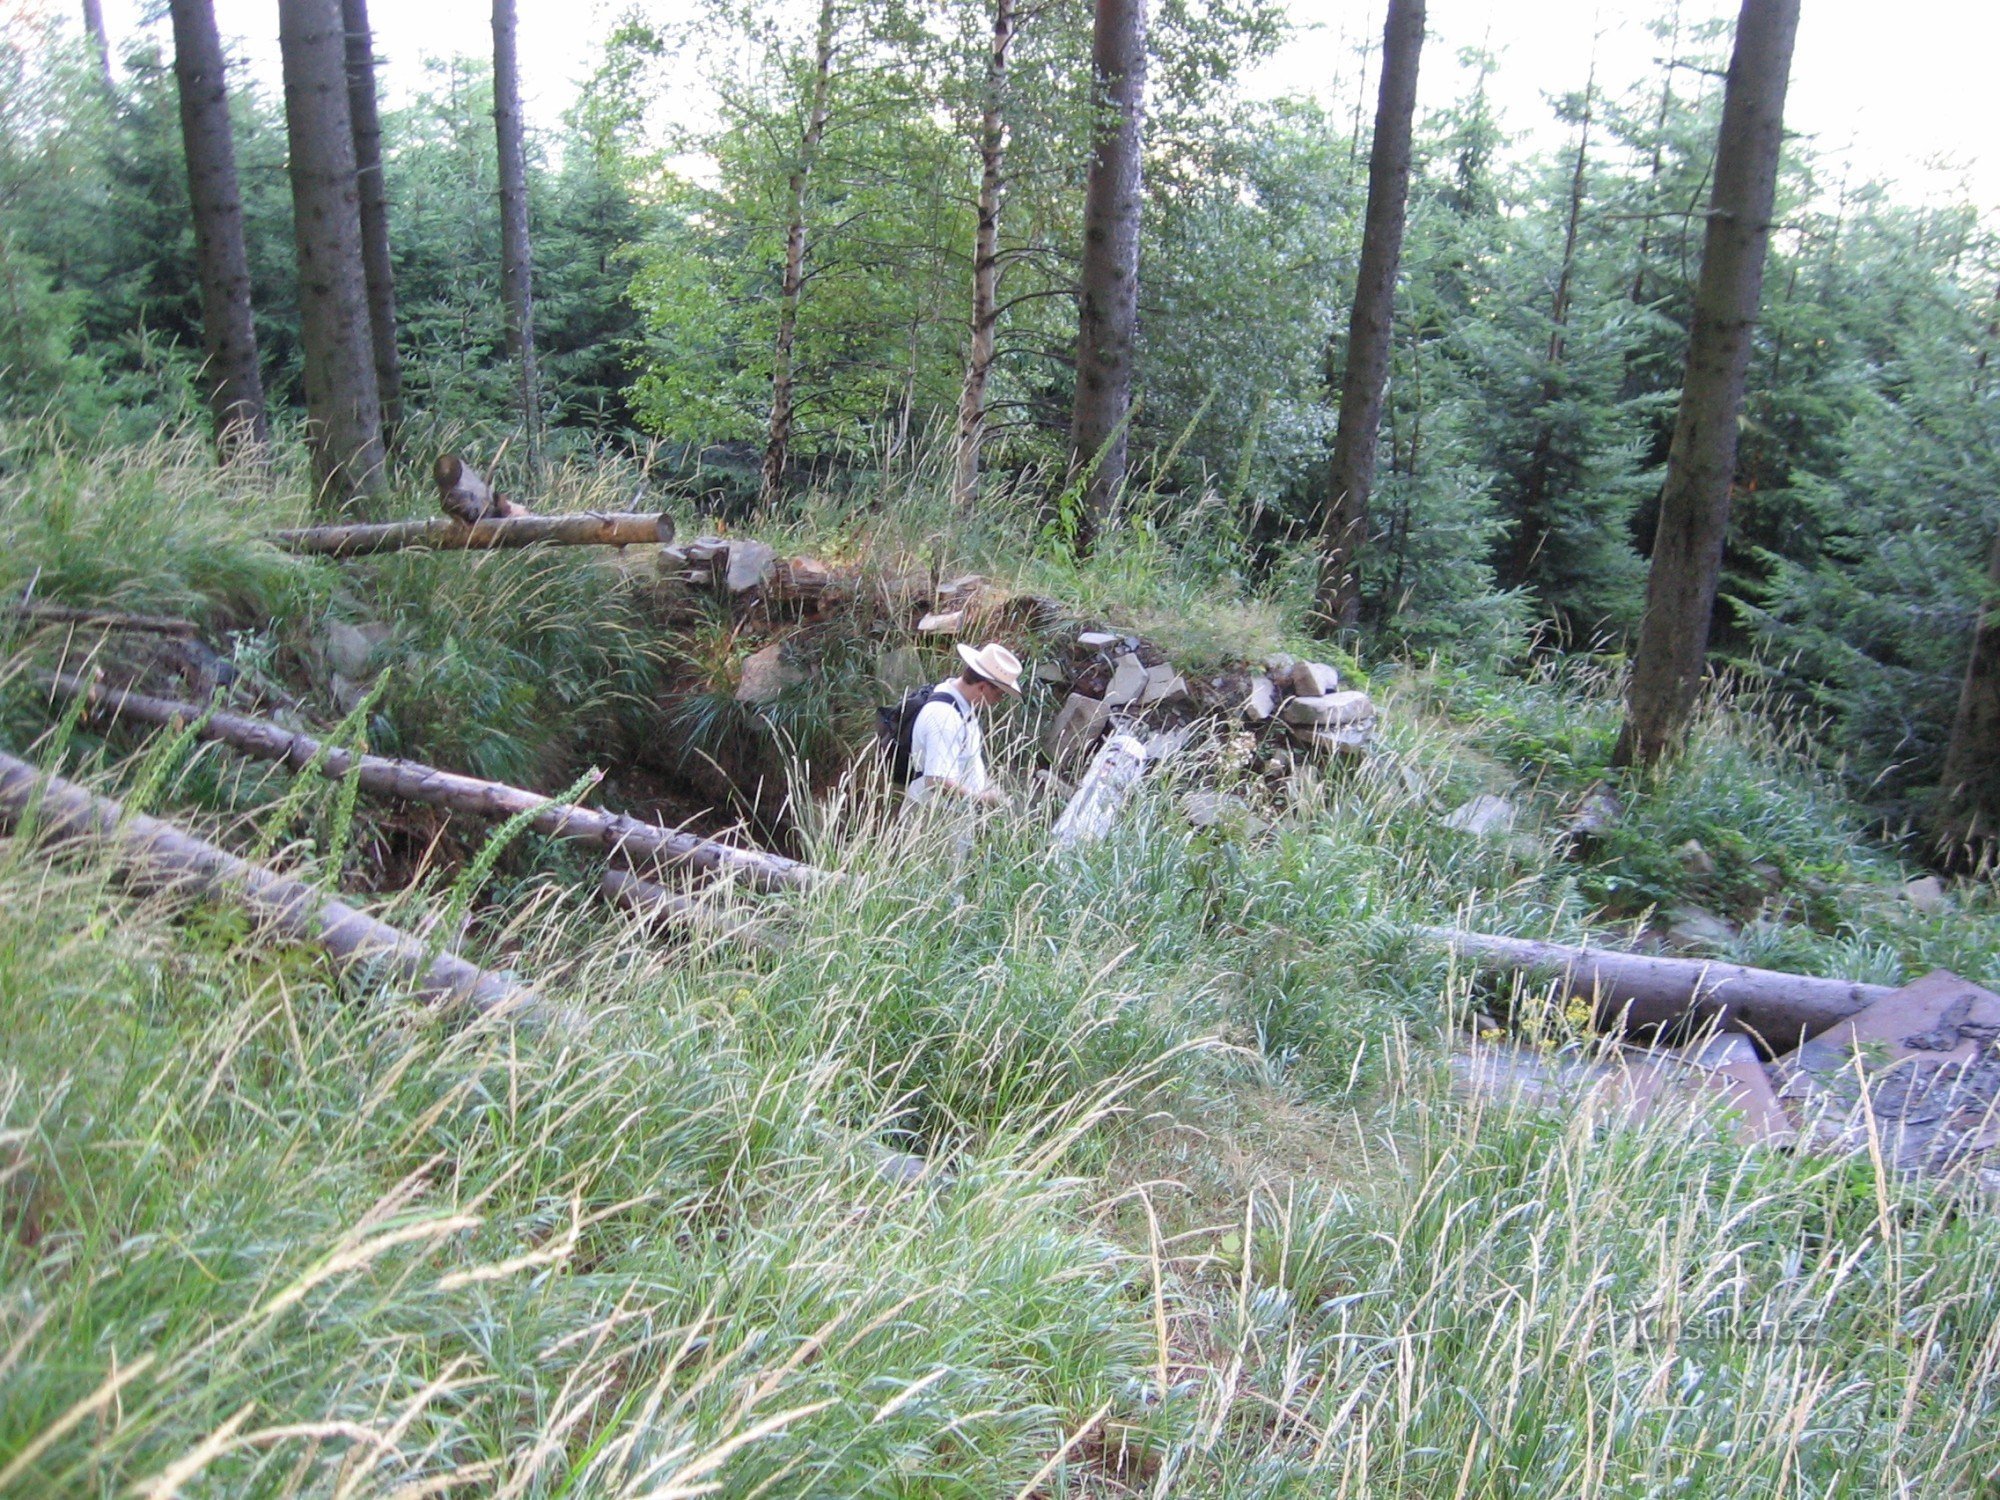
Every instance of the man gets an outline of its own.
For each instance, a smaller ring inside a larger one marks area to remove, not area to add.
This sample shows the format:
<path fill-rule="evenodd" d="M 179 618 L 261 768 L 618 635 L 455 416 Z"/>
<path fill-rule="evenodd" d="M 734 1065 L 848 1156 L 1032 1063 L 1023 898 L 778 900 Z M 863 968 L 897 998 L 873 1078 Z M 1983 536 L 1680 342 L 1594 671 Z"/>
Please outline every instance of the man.
<path fill-rule="evenodd" d="M 956 649 L 964 665 L 959 674 L 936 685 L 934 699 L 919 711 L 912 728 L 907 795 L 910 805 L 921 805 L 944 797 L 976 804 L 998 805 L 1005 799 L 990 784 L 977 714 L 999 702 L 1004 693 L 1019 697 L 1022 664 L 1014 653 L 996 642 L 975 649 L 960 643 Z"/>

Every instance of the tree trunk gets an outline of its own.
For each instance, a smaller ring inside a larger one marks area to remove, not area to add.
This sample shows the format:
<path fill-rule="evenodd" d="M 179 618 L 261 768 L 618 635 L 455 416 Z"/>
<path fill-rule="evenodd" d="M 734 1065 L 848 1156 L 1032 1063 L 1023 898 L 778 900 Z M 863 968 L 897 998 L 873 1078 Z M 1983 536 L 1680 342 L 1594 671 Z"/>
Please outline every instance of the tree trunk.
<path fill-rule="evenodd" d="M 240 906 L 287 939 L 315 944 L 341 964 L 390 974 L 424 999 L 468 1003 L 480 1012 L 524 1019 L 541 1005 L 533 990 L 453 956 L 437 954 L 431 947 L 309 885 L 232 854 L 162 820 L 127 812 L 119 803 L 42 772 L 11 755 L 0 753 L 0 818 L 12 825 L 31 819 L 43 838 L 103 845 L 116 856 L 126 882 L 139 890 L 227 901 Z"/>
<path fill-rule="evenodd" d="M 1389 368 L 1396 278 L 1405 223 L 1418 66 L 1424 30 L 1424 0 L 1388 0 L 1375 131 L 1371 150 L 1368 193 L 1355 295 L 1352 307 L 1320 555 L 1315 608 L 1323 629 L 1350 628 L 1358 623 L 1360 599 L 1358 560 L 1368 535 L 1370 501 L 1383 396 Z"/>
<path fill-rule="evenodd" d="M 584 512 L 486 519 L 469 526 L 461 521 L 442 517 L 411 521 L 315 527 L 277 532 L 271 540 L 279 549 L 296 554 L 353 557 L 416 548 L 438 551 L 485 551 L 548 545 L 612 545 L 664 544 L 673 540 L 674 524 L 665 514 Z"/>
<path fill-rule="evenodd" d="M 205 359 L 204 374 L 220 458 L 226 463 L 241 450 L 262 451 L 270 441 L 251 301 L 241 202 L 235 165 L 224 61 L 211 0 L 173 0 L 170 6 L 175 48 L 175 67 L 201 292 Z"/>
<path fill-rule="evenodd" d="M 624 815 L 582 807 L 553 805 L 545 795 L 416 763 L 331 748 L 316 739 L 250 717 L 59 676 L 50 685 L 68 696 L 82 696 L 94 712 L 164 727 L 195 725 L 197 738 L 226 744 L 243 753 L 299 769 L 314 768 L 329 779 L 342 780 L 352 771 L 361 790 L 374 795 L 427 803 L 497 820 L 542 809 L 529 825 L 542 834 L 596 844 L 627 857 L 686 863 L 711 873 L 742 876 L 758 890 L 805 888 L 826 873 L 778 855 L 709 840 Z"/>
<path fill-rule="evenodd" d="M 280 0 L 280 29 L 301 306 L 301 337 L 307 405 L 307 442 L 320 492 L 340 504 L 381 491 L 385 480 L 379 399 L 362 254 L 353 138 L 346 82 L 344 32 L 340 0 Z"/>
<path fill-rule="evenodd" d="M 388 212 L 372 36 L 366 0 L 343 0 L 344 50 L 356 164 L 362 253 L 378 392 L 385 441 L 393 443 L 402 421 L 402 377 L 398 340 L 398 321 L 388 227 Z"/>
<path fill-rule="evenodd" d="M 540 401 L 533 319 L 533 271 L 523 123 L 521 117 L 515 0 L 492 0 L 492 27 L 494 42 L 494 114 L 498 147 L 502 250 L 502 279 L 507 353 L 517 362 L 523 431 L 530 473 L 540 472 Z"/>
<path fill-rule="evenodd" d="M 772 400 L 761 480 L 761 500 L 768 505 L 781 495 L 795 418 L 794 363 L 798 316 L 803 289 L 807 248 L 807 213 L 811 175 L 816 164 L 827 123 L 836 16 L 834 0 L 821 0 L 816 28 L 814 62 L 807 116 L 788 186 L 790 208 L 776 338 L 773 353 Z"/>
<path fill-rule="evenodd" d="M 958 420 L 954 492 L 961 505 L 975 501 L 986 420 L 986 390 L 995 352 L 999 274 L 998 251 L 1000 217 L 1005 187 L 1005 94 L 1007 62 L 1016 24 L 1016 0 L 994 0 L 994 20 L 980 126 L 979 146 L 982 170 L 978 196 L 968 358 Z"/>
<path fill-rule="evenodd" d="M 1990 557 L 1987 596 L 1982 603 L 1975 627 L 1972 649 L 1946 754 L 1936 832 L 1940 849 L 1948 861 L 1974 868 L 2000 854 L 2000 533 L 1996 533 Z"/>
<path fill-rule="evenodd" d="M 1701 681 L 1727 530 L 1740 417 L 1773 210 L 1789 67 L 1799 14 L 1799 0 L 1743 0 L 1727 82 L 1685 381 L 1669 455 L 1648 581 L 1646 608 L 1627 695 L 1627 716 L 1614 757 L 1615 765 L 1653 765 L 1677 744 L 1693 709 Z"/>
<path fill-rule="evenodd" d="M 115 84 L 112 72 L 108 36 L 103 17 L 101 0 L 82 0 L 83 23 L 87 37 L 93 48 L 103 88 L 107 96 L 115 95 Z"/>
<path fill-rule="evenodd" d="M 1080 275 L 1079 323 L 1071 445 L 1071 477 L 1083 486 L 1077 533 L 1080 547 L 1089 547 L 1125 480 L 1133 361 L 1136 337 L 1142 194 L 1142 154 L 1147 17 L 1145 0 L 1096 0 L 1093 35 L 1094 146 L 1087 179 Z"/>

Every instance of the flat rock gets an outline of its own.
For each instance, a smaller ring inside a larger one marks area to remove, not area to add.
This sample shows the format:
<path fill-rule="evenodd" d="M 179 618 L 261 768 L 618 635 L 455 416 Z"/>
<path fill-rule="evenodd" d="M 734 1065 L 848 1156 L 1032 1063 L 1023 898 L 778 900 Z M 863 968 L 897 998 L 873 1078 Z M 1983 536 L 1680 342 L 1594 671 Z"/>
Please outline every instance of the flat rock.
<path fill-rule="evenodd" d="M 955 634 L 959 632 L 964 622 L 964 611 L 961 609 L 952 611 L 927 613 L 920 619 L 916 628 L 919 633 L 942 634 Z"/>
<path fill-rule="evenodd" d="M 1476 837 L 1485 837 L 1510 832 L 1518 815 L 1515 805 L 1505 798 L 1489 793 L 1480 793 L 1441 819 L 1444 827 L 1471 834 Z"/>
<path fill-rule="evenodd" d="M 1141 707 L 1171 701 L 1188 696 L 1188 688 L 1185 679 L 1169 664 L 1148 668 L 1147 681 L 1140 698 Z"/>
<path fill-rule="evenodd" d="M 1372 722 L 1341 726 L 1287 724 L 1286 729 L 1293 739 L 1307 748 L 1325 754 L 1360 756 L 1365 752 L 1373 737 Z"/>
<path fill-rule="evenodd" d="M 1119 644 L 1121 638 L 1117 634 L 1103 631 L 1083 631 L 1077 637 L 1077 644 L 1088 649 L 1102 650 Z"/>
<path fill-rule="evenodd" d="M 1059 767 L 1087 751 L 1103 733 L 1110 723 L 1110 707 L 1104 701 L 1073 693 L 1067 697 L 1062 707 L 1044 732 L 1044 750 L 1052 765 Z"/>
<path fill-rule="evenodd" d="M 1037 664 L 1033 675 L 1036 680 L 1058 686 L 1068 681 L 1068 673 L 1060 661 L 1053 659 L 1045 659 Z"/>
<path fill-rule="evenodd" d="M 1286 682 L 1292 692 L 1299 697 L 1319 697 L 1339 692 L 1340 678 L 1336 669 L 1327 664 L 1308 661 L 1297 661 L 1286 676 Z"/>
<path fill-rule="evenodd" d="M 1669 943 L 1697 947 L 1728 942 L 1738 934 L 1736 926 L 1720 916 L 1699 906 L 1682 905 L 1671 908 L 1667 913 L 1668 921 L 1665 934 Z"/>
<path fill-rule="evenodd" d="M 1117 658 L 1111 679 L 1104 692 L 1102 702 L 1113 707 L 1121 707 L 1141 697 L 1146 690 L 1150 679 L 1148 670 L 1135 653 L 1125 652 Z"/>
<path fill-rule="evenodd" d="M 743 593 L 761 586 L 771 575 L 777 560 L 775 550 L 767 544 L 755 540 L 741 539 L 730 543 L 725 583 L 730 593 Z"/>
<path fill-rule="evenodd" d="M 1268 678 L 1260 675 L 1251 680 L 1241 706 L 1241 711 L 1245 719 L 1253 723 L 1267 722 L 1275 714 L 1277 703 L 1277 689 Z"/>
<path fill-rule="evenodd" d="M 970 574 L 956 577 L 941 584 L 938 591 L 939 600 L 956 606 L 966 603 L 985 586 L 986 580 L 982 575 Z"/>
<path fill-rule="evenodd" d="M 1570 836 L 1583 839 L 1593 838 L 1611 830 L 1623 816 L 1622 802 L 1610 789 L 1599 783 L 1586 792 L 1568 819 L 1566 830 Z"/>
<path fill-rule="evenodd" d="M 1786 1060 L 1793 1069 L 1828 1074 L 1851 1071 L 1856 1055 L 1878 1067 L 1915 1057 L 1965 1064 L 1975 1060 L 1983 1044 L 2000 1036 L 2000 997 L 1945 970 L 1936 970 L 1874 1003 L 1804 1043 Z"/>
<path fill-rule="evenodd" d="M 1690 839 L 1675 849 L 1675 856 L 1688 874 L 1697 878 L 1712 878 L 1717 872 L 1717 865 L 1714 858 L 1697 839 Z"/>
<path fill-rule="evenodd" d="M 1906 882 L 1901 891 L 1902 898 L 1918 911 L 1925 914 L 1933 914 L 1947 908 L 1948 900 L 1944 886 L 1936 876 L 1926 876 Z"/>
<path fill-rule="evenodd" d="M 783 642 L 764 647 L 745 659 L 735 695 L 735 701 L 754 704 L 773 701 L 788 688 L 804 682 L 806 673 L 783 658 Z"/>
<path fill-rule="evenodd" d="M 1290 725 L 1332 728 L 1351 726 L 1372 722 L 1375 717 L 1374 706 L 1366 693 L 1351 691 L 1319 695 L 1295 696 L 1285 701 L 1279 710 L 1280 716 Z"/>
<path fill-rule="evenodd" d="M 1784 1109 L 1772 1079 L 1750 1038 L 1741 1034 L 1721 1033 L 1682 1049 L 1680 1056 L 1690 1069 L 1690 1079 L 1732 1115 L 1732 1126 L 1739 1141 L 1746 1145 L 1780 1145 L 1793 1143 L 1797 1133 Z"/>
<path fill-rule="evenodd" d="M 1777 1062 L 1782 1097 L 1799 1102 L 1813 1131 L 1814 1144 L 1830 1150 L 1880 1151 L 1885 1161 L 1902 1171 L 1939 1172 L 1967 1165 L 1977 1170 L 1999 1143 L 1994 1110 L 2000 1098 L 2000 997 L 1940 969 L 1861 1010 Z"/>
<path fill-rule="evenodd" d="M 328 664 L 334 672 L 351 679 L 362 679 L 368 675 L 371 662 L 378 649 L 390 639 L 393 630 L 388 625 L 377 623 L 357 625 L 342 621 L 333 621 L 325 628 L 324 643 Z"/>

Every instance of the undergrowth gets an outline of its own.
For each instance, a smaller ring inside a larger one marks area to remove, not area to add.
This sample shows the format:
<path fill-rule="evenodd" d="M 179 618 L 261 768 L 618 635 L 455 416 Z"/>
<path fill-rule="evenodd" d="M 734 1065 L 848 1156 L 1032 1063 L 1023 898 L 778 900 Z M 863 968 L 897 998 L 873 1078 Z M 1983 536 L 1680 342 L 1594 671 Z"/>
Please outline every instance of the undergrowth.
<path fill-rule="evenodd" d="M 1637 927 L 1674 902 L 1710 902 L 1741 924 L 1716 955 L 1893 984 L 1937 964 L 2000 986 L 2000 905 L 1991 884 L 1959 883 L 1930 911 L 1904 897 L 1903 872 L 1754 702 L 1712 701 L 1687 756 L 1656 778 L 1609 777 L 1626 810 L 1612 834 L 1580 853 L 1561 837 L 1567 812 L 1607 771 L 1617 680 L 1569 668 L 1507 676 L 1420 662 L 1371 664 L 1383 729 L 1367 759 L 1252 771 L 1237 744 L 1200 742 L 1145 782 L 1111 839 L 1052 854 L 1055 799 L 1031 791 L 1032 705 L 998 715 L 992 740 L 1018 804 L 977 827 L 896 817 L 864 774 L 791 786 L 807 855 L 843 878 L 785 900 L 709 892 L 717 922 L 758 915 L 784 942 L 753 952 L 705 928 L 667 936 L 594 903 L 595 857 L 534 836 L 422 875 L 374 904 L 389 920 L 533 980 L 557 1019 L 518 1029 L 415 1008 L 392 987 L 271 939 L 231 908 L 134 898 L 99 855 L 8 837 L 0 865 L 0 1494 L 1205 1496 L 1975 1493 L 1994 1482 L 1999 1243 L 1984 1205 L 1852 1160 L 1742 1153 L 1717 1119 L 1663 1117 L 1637 1130 L 1593 1110 L 1463 1097 L 1443 1063 L 1459 1026 L 1491 1001 L 1411 930 L 1425 922 L 1562 938 Z M 275 516 L 169 451 L 50 463 L 0 481 L 8 582 L 63 601 L 182 612 L 268 640 L 270 671 L 321 695 L 327 620 L 383 624 L 380 678 L 333 735 L 543 784 L 653 725 L 662 681 L 722 701 L 748 647 L 719 620 L 666 647 L 625 570 L 575 556 L 301 562 L 257 541 Z M 320 881 L 352 889 L 374 815 L 335 782 L 256 771 L 182 737 L 143 744 L 65 721 L 18 672 L 5 684 L 6 745 Z M 1284 645 L 1287 594 L 1216 588 L 1206 606 L 1156 533 L 1084 563 L 1037 545 L 1020 505 L 954 520 L 922 485 L 909 508 L 848 494 L 794 520 L 801 550 L 998 573 L 1019 540 L 1014 580 L 1100 615 L 1178 608 L 1231 656 Z M 792 745 L 857 711 L 875 655 L 857 637 L 837 674 L 777 711 Z M 1479 791 L 1516 805 L 1504 835 L 1458 833 L 1442 816 Z M 1236 799 L 1212 827 L 1191 825 L 1185 795 L 1221 789 Z M 612 503 L 609 474 L 565 503 Z"/>

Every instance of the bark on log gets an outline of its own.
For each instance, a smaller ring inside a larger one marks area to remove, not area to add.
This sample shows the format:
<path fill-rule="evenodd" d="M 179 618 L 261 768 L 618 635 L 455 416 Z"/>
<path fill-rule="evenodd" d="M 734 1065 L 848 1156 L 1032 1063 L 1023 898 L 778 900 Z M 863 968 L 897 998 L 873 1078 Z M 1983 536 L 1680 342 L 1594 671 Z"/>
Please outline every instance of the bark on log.
<path fill-rule="evenodd" d="M 593 843 L 626 856 L 689 864 L 712 873 L 741 875 L 759 890 L 804 888 L 826 873 L 775 854 L 729 845 L 623 815 L 588 808 L 555 806 L 542 794 L 406 761 L 330 748 L 310 736 L 243 715 L 217 710 L 201 722 L 196 737 L 299 770 L 315 764 L 328 779 L 343 779 L 356 767 L 359 787 L 372 795 L 422 802 L 497 820 L 544 808 L 529 826 L 546 835 Z M 202 721 L 204 710 L 197 705 L 154 697 L 58 675 L 49 684 L 67 696 L 83 695 L 93 711 L 165 728 Z"/>
<path fill-rule="evenodd" d="M 468 1003 L 481 1013 L 521 1019 L 541 1005 L 533 990 L 456 957 L 436 954 L 423 943 L 313 887 L 232 854 L 159 819 L 127 813 L 122 805 L 0 752 L 0 820 L 13 827 L 32 810 L 41 838 L 101 844 L 115 856 L 124 881 L 141 890 L 216 899 L 237 903 L 283 937 L 315 944 L 343 966 L 365 966 L 394 976 L 425 999 Z"/>
<path fill-rule="evenodd" d="M 351 557 L 414 548 L 442 551 L 510 549 L 541 545 L 606 545 L 663 544 L 672 541 L 675 523 L 665 514 L 587 512 L 555 515 L 523 515 L 483 521 L 470 526 L 448 518 L 400 522 L 316 527 L 278 532 L 272 540 L 280 550 L 300 554 Z"/>
<path fill-rule="evenodd" d="M 600 881 L 600 892 L 607 900 L 635 914 L 692 929 L 697 935 L 740 944 L 762 952 L 777 953 L 789 945 L 767 923 L 751 918 L 732 918 L 722 915 L 701 900 L 680 894 L 635 874 L 614 868 L 605 871 Z"/>
<path fill-rule="evenodd" d="M 1657 957 L 1424 926 L 1414 929 L 1422 937 L 1447 946 L 1479 965 L 1558 977 L 1568 993 L 1591 1001 L 1598 1024 L 1608 1029 L 1660 1027 L 1685 1023 L 1751 1034 L 1775 1056 L 1889 994 L 1892 988 L 1700 960 Z"/>

